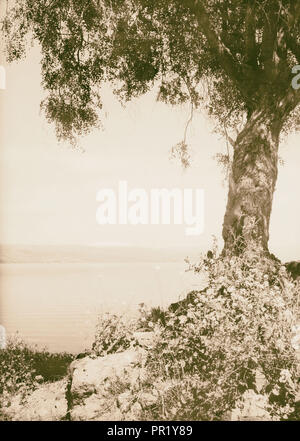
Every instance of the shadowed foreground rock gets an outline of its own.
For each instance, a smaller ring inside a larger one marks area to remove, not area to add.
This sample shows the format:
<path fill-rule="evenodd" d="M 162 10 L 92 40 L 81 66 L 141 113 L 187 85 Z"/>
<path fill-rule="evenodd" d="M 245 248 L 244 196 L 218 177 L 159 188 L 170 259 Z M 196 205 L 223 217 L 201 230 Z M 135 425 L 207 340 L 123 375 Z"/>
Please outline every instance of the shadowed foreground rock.
<path fill-rule="evenodd" d="M 123 416 L 115 396 L 115 394 L 110 393 L 115 389 L 116 395 L 118 395 L 118 379 L 129 383 L 137 381 L 141 374 L 145 352 L 140 349 L 135 350 L 131 349 L 120 353 L 118 353 L 96 358 L 86 357 L 82 359 L 73 361 L 70 367 L 70 377 L 67 390 L 68 408 L 68 417 L 72 420 L 122 420 Z M 124 391 L 120 390 L 120 394 Z"/>
<path fill-rule="evenodd" d="M 135 335 L 138 344 L 135 348 L 102 357 L 91 355 L 73 361 L 69 367 L 69 376 L 63 380 L 52 383 L 45 383 L 38 386 L 33 392 L 21 393 L 2 399 L 0 411 L 0 420 L 27 421 L 88 420 L 108 420 L 112 421 L 138 419 L 141 406 L 132 402 L 132 395 L 125 389 L 133 386 L 138 387 L 139 382 L 145 374 L 144 362 L 147 355 L 146 349 L 153 343 L 152 332 L 140 332 Z M 149 396 L 144 399 L 149 401 Z"/>
<path fill-rule="evenodd" d="M 93 355 L 74 360 L 69 367 L 69 377 L 57 382 L 42 384 L 34 391 L 23 397 L 19 394 L 9 398 L 5 406 L 1 409 L 4 419 L 19 421 L 53 421 L 62 420 L 85 421 L 131 421 L 143 419 L 143 409 L 156 404 L 159 396 L 174 386 L 173 381 L 164 381 L 157 379 L 155 383 L 149 384 L 147 389 L 141 389 L 140 384 L 145 382 L 147 375 L 145 364 L 148 349 L 153 343 L 154 337 L 151 332 L 140 332 L 135 335 L 139 345 L 126 351 L 101 357 Z M 266 410 L 266 397 L 249 389 L 244 395 L 241 403 L 224 418 L 231 420 L 271 420 L 270 416 Z M 300 327 L 295 332 L 292 344 L 295 349 L 299 350 Z M 261 374 L 257 373 L 256 384 L 259 392 L 265 379 Z M 138 390 L 138 402 L 135 396 Z"/>

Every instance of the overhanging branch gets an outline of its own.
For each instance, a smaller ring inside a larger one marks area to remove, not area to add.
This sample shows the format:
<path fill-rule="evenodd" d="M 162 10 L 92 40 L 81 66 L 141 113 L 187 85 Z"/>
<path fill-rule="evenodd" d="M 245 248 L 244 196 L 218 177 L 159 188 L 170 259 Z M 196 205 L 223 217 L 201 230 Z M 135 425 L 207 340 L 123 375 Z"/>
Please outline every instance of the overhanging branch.
<path fill-rule="evenodd" d="M 260 6 L 264 8 L 265 16 L 264 20 L 262 41 L 261 56 L 262 61 L 264 68 L 264 72 L 268 79 L 272 78 L 275 74 L 274 54 L 276 53 L 277 39 L 277 35 L 279 27 L 279 5 L 277 0 L 271 0 L 265 5 Z"/>
<path fill-rule="evenodd" d="M 253 4 L 249 0 L 246 7 L 245 26 L 245 41 L 246 63 L 255 68 L 257 68 L 257 49 L 255 37 L 256 28 L 255 27 L 255 12 Z"/>
<path fill-rule="evenodd" d="M 297 32 L 299 36 L 300 18 L 300 2 L 299 0 L 292 3 L 292 7 L 289 14 L 287 24 L 287 45 L 289 49 L 293 54 L 296 58 L 299 63 L 300 63 L 300 45 L 297 40 L 296 38 Z"/>
<path fill-rule="evenodd" d="M 209 15 L 202 1 L 200 0 L 186 0 L 190 10 L 194 13 L 202 32 L 205 36 L 210 47 L 210 48 L 216 57 L 220 65 L 228 76 L 234 81 L 242 95 L 245 96 L 244 83 L 245 85 L 242 66 L 234 57 L 229 49 L 222 40 L 218 32 L 213 29 L 210 20 Z"/>

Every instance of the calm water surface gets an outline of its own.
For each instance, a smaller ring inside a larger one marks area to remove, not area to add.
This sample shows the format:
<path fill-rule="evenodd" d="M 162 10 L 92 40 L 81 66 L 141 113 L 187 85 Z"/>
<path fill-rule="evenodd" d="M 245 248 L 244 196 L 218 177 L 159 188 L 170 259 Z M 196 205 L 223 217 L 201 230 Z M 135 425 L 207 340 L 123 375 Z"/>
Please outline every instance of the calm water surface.
<path fill-rule="evenodd" d="M 186 263 L 129 263 L 83 264 L 0 264 L 0 324 L 4 325 L 8 335 L 18 332 L 26 341 L 42 347 L 46 347 L 51 351 L 62 351 L 79 352 L 91 346 L 98 314 L 102 312 L 119 312 L 129 314 L 136 312 L 139 303 L 143 302 L 151 306 L 158 305 L 165 306 L 183 296 L 190 290 L 203 286 L 204 280 L 202 276 L 197 276 L 190 272 L 185 272 Z"/>

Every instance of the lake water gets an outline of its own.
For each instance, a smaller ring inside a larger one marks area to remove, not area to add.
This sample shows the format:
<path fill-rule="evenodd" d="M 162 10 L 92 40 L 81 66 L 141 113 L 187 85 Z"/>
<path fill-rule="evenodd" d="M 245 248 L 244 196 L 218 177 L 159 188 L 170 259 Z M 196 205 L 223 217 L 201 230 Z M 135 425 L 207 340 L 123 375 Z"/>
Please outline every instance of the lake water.
<path fill-rule="evenodd" d="M 62 264 L 0 264 L 0 322 L 6 329 L 8 336 L 18 332 L 25 341 L 55 351 L 81 352 L 92 345 L 98 313 L 109 311 L 130 314 L 136 311 L 139 303 L 143 302 L 150 306 L 160 305 L 164 306 L 183 297 L 188 291 L 202 287 L 205 283 L 203 277 L 186 271 L 186 263 L 159 263 L 152 263 Z"/>

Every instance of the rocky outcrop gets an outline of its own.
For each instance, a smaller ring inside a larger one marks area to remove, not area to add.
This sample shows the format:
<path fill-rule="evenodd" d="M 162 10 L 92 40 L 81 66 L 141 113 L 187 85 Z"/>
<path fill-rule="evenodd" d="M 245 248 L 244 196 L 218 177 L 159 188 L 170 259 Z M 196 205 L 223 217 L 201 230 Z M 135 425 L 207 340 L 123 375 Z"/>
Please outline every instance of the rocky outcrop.
<path fill-rule="evenodd" d="M 67 402 L 65 393 L 67 385 L 67 379 L 66 379 L 53 383 L 45 383 L 41 385 L 34 391 L 29 394 L 24 396 L 20 393 L 12 397 L 10 397 L 1 410 L 4 419 L 15 421 L 56 421 L 65 419 L 67 412 Z"/>
<path fill-rule="evenodd" d="M 95 358 L 89 357 L 73 361 L 70 367 L 70 374 L 69 383 L 67 388 L 68 416 L 69 420 L 122 420 L 125 408 L 124 403 L 124 385 L 131 385 L 135 382 L 138 382 L 143 372 L 143 367 L 146 355 L 144 349 L 138 348 L 136 349 L 130 349 L 123 352 Z M 116 399 L 120 394 L 120 401 Z"/>
<path fill-rule="evenodd" d="M 138 419 L 141 409 L 141 405 L 135 402 L 133 391 L 139 389 L 139 384 L 145 377 L 146 371 L 144 366 L 147 355 L 146 348 L 153 346 L 153 332 L 135 332 L 136 345 L 132 348 L 125 351 L 100 357 L 83 354 L 69 365 L 69 376 L 63 380 L 52 383 L 43 383 L 38 386 L 38 376 L 35 391 L 20 392 L 5 399 L 1 396 L 0 419 L 25 421 L 88 420 L 107 420 L 114 421 Z M 149 402 L 150 394 L 142 396 L 142 402 Z"/>
<path fill-rule="evenodd" d="M 125 351 L 100 357 L 90 354 L 74 360 L 70 365 L 68 378 L 54 383 L 45 383 L 38 385 L 37 389 L 25 396 L 21 393 L 9 398 L 0 411 L 5 419 L 17 421 L 51 421 L 62 420 L 85 421 L 131 421 L 143 419 L 145 415 L 144 411 L 156 405 L 160 396 L 167 394 L 174 386 L 174 382 L 160 379 L 153 379 L 149 380 L 145 364 L 147 356 L 147 349 L 154 344 L 154 334 L 150 332 L 139 332 L 135 334 L 138 344 Z M 250 390 L 246 391 L 242 399 L 236 408 L 224 419 L 239 420 L 271 420 L 270 416 L 266 410 L 266 397 L 260 393 L 266 379 L 257 371 L 256 380 L 257 393 Z M 299 343 L 299 334 L 292 340 L 295 348 Z"/>

